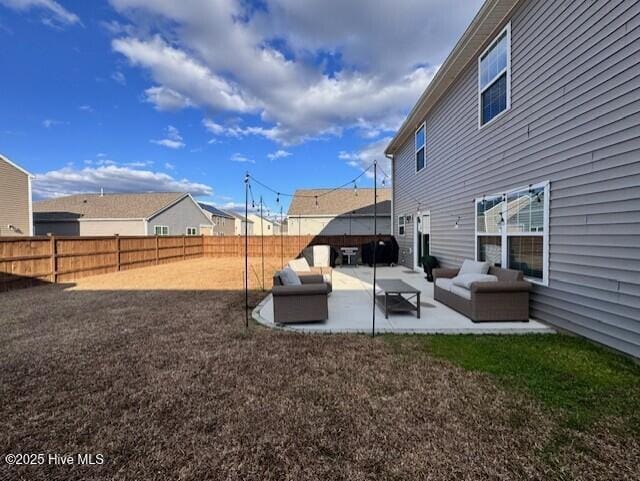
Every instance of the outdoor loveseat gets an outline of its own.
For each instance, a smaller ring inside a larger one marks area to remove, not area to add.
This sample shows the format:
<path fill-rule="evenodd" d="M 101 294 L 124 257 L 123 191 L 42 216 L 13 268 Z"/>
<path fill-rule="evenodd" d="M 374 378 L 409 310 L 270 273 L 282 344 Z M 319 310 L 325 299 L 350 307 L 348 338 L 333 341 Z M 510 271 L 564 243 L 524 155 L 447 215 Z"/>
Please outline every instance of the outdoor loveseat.
<path fill-rule="evenodd" d="M 274 274 L 272 291 L 274 311 L 274 322 L 279 324 L 324 321 L 328 319 L 328 295 L 331 291 L 331 285 L 327 283 L 322 275 L 314 274 L 298 275 L 300 285 L 285 285 L 284 271 L 279 271 Z"/>
<path fill-rule="evenodd" d="M 434 290 L 434 299 L 463 314 L 475 322 L 508 321 L 529 321 L 529 296 L 530 284 L 523 280 L 523 275 L 521 271 L 500 268 L 484 263 L 465 260 L 461 269 L 440 268 L 434 269 L 433 273 L 435 281 Z"/>

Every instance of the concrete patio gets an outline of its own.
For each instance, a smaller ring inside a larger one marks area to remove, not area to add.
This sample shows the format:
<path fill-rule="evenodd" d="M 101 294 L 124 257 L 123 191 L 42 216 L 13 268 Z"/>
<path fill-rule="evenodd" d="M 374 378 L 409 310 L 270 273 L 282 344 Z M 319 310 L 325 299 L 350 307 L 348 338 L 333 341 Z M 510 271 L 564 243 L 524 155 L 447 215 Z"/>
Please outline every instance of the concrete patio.
<path fill-rule="evenodd" d="M 421 319 L 416 318 L 415 313 L 406 313 L 390 314 L 387 320 L 382 309 L 376 306 L 376 333 L 451 334 L 506 334 L 555 333 L 553 329 L 542 323 L 532 319 L 528 322 L 473 323 L 468 318 L 433 300 L 433 285 L 425 280 L 424 274 L 411 271 L 402 265 L 393 267 L 377 267 L 377 279 L 400 279 L 421 291 Z M 283 329 L 300 332 L 327 333 L 372 333 L 372 279 L 373 269 L 365 266 L 337 268 L 333 270 L 333 291 L 329 297 L 329 319 L 325 322 L 278 325 L 274 324 L 272 295 L 268 295 L 253 311 L 253 318 L 259 323 L 268 327 Z"/>

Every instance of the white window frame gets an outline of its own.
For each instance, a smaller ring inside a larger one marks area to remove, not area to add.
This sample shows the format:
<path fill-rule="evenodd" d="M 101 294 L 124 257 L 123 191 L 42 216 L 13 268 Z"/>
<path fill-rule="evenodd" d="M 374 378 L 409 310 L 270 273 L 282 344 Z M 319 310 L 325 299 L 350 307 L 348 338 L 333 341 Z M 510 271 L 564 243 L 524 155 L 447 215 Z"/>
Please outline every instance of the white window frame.
<path fill-rule="evenodd" d="M 168 236 L 169 234 L 169 227 L 166 225 L 154 225 L 154 235 L 159 236 Z M 157 232 L 158 227 L 159 228 L 160 228 L 161 232 L 159 235 Z M 166 233 L 161 233 L 165 230 L 166 228 Z"/>
<path fill-rule="evenodd" d="M 478 70 L 477 74 L 478 78 L 478 128 L 481 129 L 486 126 L 491 124 L 510 110 L 511 106 L 511 22 L 509 22 L 494 38 L 487 48 L 478 56 Z M 498 40 L 506 31 L 507 49 L 507 61 L 505 69 L 501 70 L 483 89 L 481 85 L 481 62 L 483 57 L 497 44 Z M 506 108 L 501 112 L 486 123 L 482 124 L 482 94 L 496 82 L 505 72 L 506 70 Z"/>
<path fill-rule="evenodd" d="M 414 161 L 415 173 L 417 174 L 425 169 L 427 165 L 427 153 L 426 149 L 427 143 L 426 120 L 414 131 Z M 422 168 L 418 170 L 417 159 L 417 154 L 420 149 L 424 149 L 424 164 Z M 416 141 L 416 137 L 419 130 L 424 129 L 424 143 L 419 147 L 417 146 Z"/>
<path fill-rule="evenodd" d="M 549 286 L 549 219 L 550 197 L 550 181 L 545 181 L 539 183 L 510 189 L 504 193 L 487 195 L 486 197 L 499 197 L 502 196 L 504 200 L 512 193 L 529 189 L 544 188 L 544 201 L 543 226 L 544 232 L 508 232 L 507 226 L 508 222 L 507 201 L 503 202 L 501 216 L 504 221 L 500 228 L 500 232 L 478 232 L 478 224 L 477 220 L 478 206 L 485 198 L 485 197 L 475 198 L 473 218 L 475 226 L 474 249 L 474 258 L 478 261 L 478 238 L 485 236 L 501 238 L 501 264 L 503 267 L 510 268 L 508 264 L 508 243 L 509 237 L 530 237 L 539 236 L 543 238 L 543 276 L 542 280 L 535 278 L 525 276 L 526 280 L 534 284 L 545 286 Z"/>
<path fill-rule="evenodd" d="M 198 229 L 197 227 L 193 227 L 189 226 L 187 227 L 185 232 L 187 236 L 197 236 L 198 234 Z M 193 235 L 192 233 L 191 235 L 189 232 L 190 229 L 194 231 Z"/>
<path fill-rule="evenodd" d="M 403 237 L 404 237 L 406 233 L 406 229 L 405 216 L 401 215 L 399 216 L 398 217 L 398 236 Z M 401 229 L 402 227 L 402 231 L 401 233 Z"/>

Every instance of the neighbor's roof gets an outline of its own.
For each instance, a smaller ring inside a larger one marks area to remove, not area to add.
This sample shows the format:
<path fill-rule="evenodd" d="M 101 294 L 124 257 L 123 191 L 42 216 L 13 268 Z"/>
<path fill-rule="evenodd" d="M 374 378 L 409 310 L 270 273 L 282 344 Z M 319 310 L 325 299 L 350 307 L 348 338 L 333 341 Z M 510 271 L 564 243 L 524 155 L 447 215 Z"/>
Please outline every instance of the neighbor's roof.
<path fill-rule="evenodd" d="M 231 215 L 233 217 L 241 220 L 242 221 L 246 221 L 247 219 L 243 216 L 237 213 L 232 211 L 228 211 L 227 213 Z M 249 219 L 248 222 L 248 223 L 253 224 L 253 221 Z"/>
<path fill-rule="evenodd" d="M 229 213 L 221 210 L 209 204 L 203 203 L 199 203 L 199 205 L 202 209 L 211 214 L 215 216 L 228 218 L 232 219 L 234 217 Z"/>
<path fill-rule="evenodd" d="M 180 200 L 189 194 L 187 193 L 138 193 L 116 194 L 80 194 L 40 201 L 33 203 L 34 219 L 39 221 L 48 220 L 91 219 L 145 219 Z"/>
<path fill-rule="evenodd" d="M 424 120 L 430 110 L 438 101 L 471 61 L 475 60 L 485 46 L 492 40 L 492 36 L 497 29 L 502 26 L 520 0 L 486 0 L 485 2 L 434 77 L 428 85 L 418 101 L 409 114 L 394 137 L 385 149 L 385 154 L 394 154 L 410 137 Z"/>
<path fill-rule="evenodd" d="M 374 188 L 357 188 L 357 194 L 354 188 L 336 189 L 302 189 L 296 190 L 288 211 L 288 216 L 295 216 L 299 215 L 312 216 L 316 215 L 320 216 L 348 214 L 367 215 L 372 215 L 374 208 Z M 378 215 L 391 215 L 391 188 L 379 188 L 377 209 Z M 316 207 L 316 195 L 318 199 Z"/>

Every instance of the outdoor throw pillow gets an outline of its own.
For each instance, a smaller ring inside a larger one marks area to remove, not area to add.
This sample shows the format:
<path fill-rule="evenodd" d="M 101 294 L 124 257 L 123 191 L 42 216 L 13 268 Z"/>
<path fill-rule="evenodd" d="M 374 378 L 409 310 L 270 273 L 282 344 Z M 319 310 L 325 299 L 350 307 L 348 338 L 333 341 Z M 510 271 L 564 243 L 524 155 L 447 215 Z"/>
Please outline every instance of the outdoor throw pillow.
<path fill-rule="evenodd" d="M 302 258 L 296 259 L 289 262 L 288 265 L 293 271 L 302 272 L 310 272 L 310 267 L 307 261 L 303 256 Z"/>
<path fill-rule="evenodd" d="M 454 285 L 465 288 L 469 290 L 471 289 L 471 284 L 475 282 L 497 282 L 497 277 L 493 275 L 483 274 L 463 274 L 453 278 L 452 283 Z"/>
<path fill-rule="evenodd" d="M 282 270 L 280 274 L 280 278 L 284 286 L 288 286 L 301 285 L 300 279 L 294 270 L 287 266 Z"/>
<path fill-rule="evenodd" d="M 491 265 L 489 262 L 479 262 L 466 259 L 463 263 L 459 271 L 458 275 L 467 274 L 487 274 Z"/>

